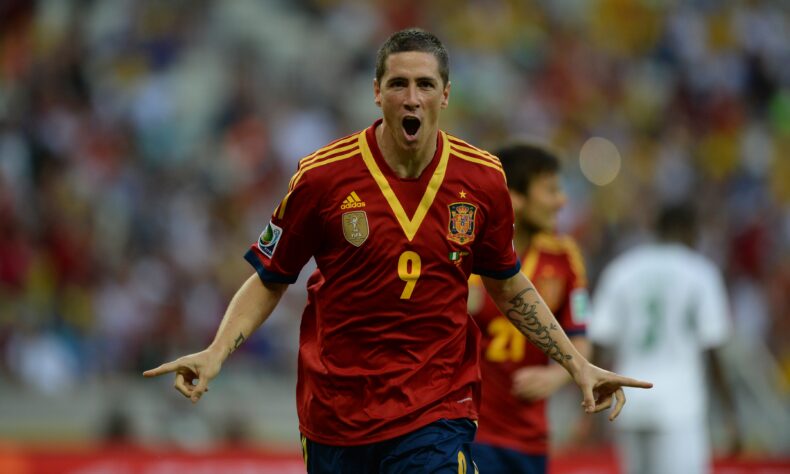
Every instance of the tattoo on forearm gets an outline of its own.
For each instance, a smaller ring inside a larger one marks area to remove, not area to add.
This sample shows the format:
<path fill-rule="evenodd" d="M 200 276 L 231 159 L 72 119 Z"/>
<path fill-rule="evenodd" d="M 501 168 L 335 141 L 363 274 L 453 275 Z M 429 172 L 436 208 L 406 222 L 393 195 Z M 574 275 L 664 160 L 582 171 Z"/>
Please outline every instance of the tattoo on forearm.
<path fill-rule="evenodd" d="M 553 323 L 549 326 L 543 325 L 537 317 L 537 307 L 539 303 L 537 299 L 531 302 L 527 301 L 527 293 L 535 291 L 531 288 L 526 288 L 509 301 L 511 306 L 505 313 L 508 318 L 521 332 L 525 334 L 530 341 L 550 357 L 556 361 L 561 362 L 572 359 L 571 354 L 564 354 L 555 340 L 551 336 L 550 331 L 558 329 L 557 325 Z"/>
<path fill-rule="evenodd" d="M 234 346 L 231 348 L 229 353 L 233 353 L 245 340 L 245 339 L 242 333 L 240 333 L 234 342 Z"/>

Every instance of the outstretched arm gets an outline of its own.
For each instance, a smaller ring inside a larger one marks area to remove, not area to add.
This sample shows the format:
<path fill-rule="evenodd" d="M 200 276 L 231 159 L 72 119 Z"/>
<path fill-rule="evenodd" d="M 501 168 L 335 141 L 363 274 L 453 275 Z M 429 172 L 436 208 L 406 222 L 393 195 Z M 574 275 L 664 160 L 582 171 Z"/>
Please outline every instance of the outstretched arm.
<path fill-rule="evenodd" d="M 650 388 L 653 384 L 618 375 L 595 366 L 582 356 L 568 338 L 545 303 L 532 284 L 523 274 L 519 273 L 508 279 L 500 280 L 483 277 L 483 281 L 489 294 L 502 312 L 532 343 L 565 368 L 582 391 L 584 399 L 582 403 L 587 413 L 598 412 L 610 407 L 616 398 L 615 408 L 609 418 L 612 420 L 617 417 L 625 402 L 625 398 L 622 387 Z"/>
<path fill-rule="evenodd" d="M 195 404 L 208 389 L 208 384 L 219 372 L 222 364 L 228 356 L 238 348 L 271 314 L 287 288 L 287 284 L 263 283 L 257 274 L 253 274 L 239 289 L 231 300 L 213 341 L 207 348 L 200 352 L 184 356 L 143 373 L 148 378 L 172 372 L 176 373 L 175 388 Z M 197 385 L 193 382 L 197 378 Z"/>

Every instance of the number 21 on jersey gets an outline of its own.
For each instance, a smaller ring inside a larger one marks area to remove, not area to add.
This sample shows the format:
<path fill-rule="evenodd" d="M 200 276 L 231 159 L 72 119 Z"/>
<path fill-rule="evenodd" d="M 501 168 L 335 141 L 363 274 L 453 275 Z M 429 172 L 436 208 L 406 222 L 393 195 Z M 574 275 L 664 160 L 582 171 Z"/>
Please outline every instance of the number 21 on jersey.
<path fill-rule="evenodd" d="M 501 316 L 492 320 L 487 327 L 487 331 L 492 339 L 486 350 L 485 356 L 487 360 L 494 362 L 519 362 L 524 359 L 527 341 L 526 337 L 505 317 Z"/>

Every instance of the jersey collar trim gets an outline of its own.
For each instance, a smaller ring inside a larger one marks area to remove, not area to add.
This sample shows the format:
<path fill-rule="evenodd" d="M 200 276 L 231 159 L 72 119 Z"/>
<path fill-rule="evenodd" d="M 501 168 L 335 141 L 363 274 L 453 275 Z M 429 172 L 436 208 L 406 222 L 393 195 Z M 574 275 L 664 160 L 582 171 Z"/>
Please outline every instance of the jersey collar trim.
<path fill-rule="evenodd" d="M 412 241 L 433 202 L 444 179 L 450 152 L 450 148 L 446 134 L 441 130 L 442 150 L 439 162 L 431 178 L 413 217 L 409 219 L 401 204 L 383 173 L 376 162 L 366 138 L 366 131 L 361 131 L 358 136 L 359 144 L 363 160 L 401 226 L 408 240 Z"/>

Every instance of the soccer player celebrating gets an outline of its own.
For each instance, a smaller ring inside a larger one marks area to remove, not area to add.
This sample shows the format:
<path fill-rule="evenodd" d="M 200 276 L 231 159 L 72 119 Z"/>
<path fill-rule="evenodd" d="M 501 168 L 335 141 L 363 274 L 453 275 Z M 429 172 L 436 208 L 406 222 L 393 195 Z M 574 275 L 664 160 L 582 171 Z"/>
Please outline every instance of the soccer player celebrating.
<path fill-rule="evenodd" d="M 476 463 L 488 473 L 517 473 L 537 474 L 546 472 L 548 443 L 546 398 L 572 379 L 561 365 L 549 363 L 549 357 L 537 347 L 527 343 L 527 338 L 509 322 L 491 298 L 487 298 L 480 278 L 473 277 L 470 281 L 469 307 L 483 334 L 481 365 L 483 379 L 479 429 L 472 451 Z M 572 238 L 555 234 L 557 215 L 566 199 L 560 184 L 558 158 L 547 149 L 526 143 L 513 143 L 496 152 L 505 172 L 515 215 L 515 230 L 514 247 L 522 263 L 521 270 L 534 284 L 579 353 L 587 357 L 591 350 L 584 334 L 584 320 L 588 305 L 585 268 L 580 254 Z"/>
<path fill-rule="evenodd" d="M 177 391 L 198 402 L 226 358 L 266 320 L 286 289 L 312 255 L 320 271 L 308 281 L 308 303 L 301 322 L 297 392 L 297 408 L 307 471 L 313 473 L 473 472 L 470 450 L 479 401 L 479 331 L 467 314 L 467 280 L 472 272 L 478 273 L 501 311 L 535 343 L 567 370 L 584 393 L 585 411 L 594 412 L 610 406 L 616 397 L 618 412 L 624 402 L 622 386 L 651 387 L 648 383 L 620 376 L 591 365 L 572 345 L 528 279 L 519 270 L 519 262 L 512 248 L 513 214 L 500 160 L 438 129 L 440 112 L 449 105 L 450 87 L 447 51 L 434 35 L 413 28 L 393 34 L 378 51 L 373 92 L 383 117 L 366 129 L 336 141 L 302 159 L 285 195 L 259 239 L 245 255 L 257 272 L 242 285 L 230 303 L 213 342 L 206 349 L 145 372 L 148 377 L 175 371 Z"/>

